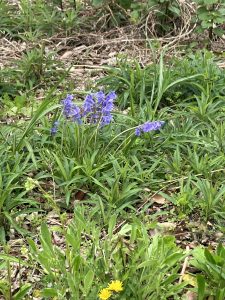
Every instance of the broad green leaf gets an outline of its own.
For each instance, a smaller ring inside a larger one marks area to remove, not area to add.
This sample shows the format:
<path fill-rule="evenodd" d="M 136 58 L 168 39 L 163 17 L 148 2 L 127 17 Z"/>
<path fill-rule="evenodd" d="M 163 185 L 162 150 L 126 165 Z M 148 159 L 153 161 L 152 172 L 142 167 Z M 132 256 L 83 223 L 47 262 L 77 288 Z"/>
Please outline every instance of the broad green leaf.
<path fill-rule="evenodd" d="M 201 275 L 197 275 L 198 292 L 198 300 L 204 300 L 205 298 L 205 278 Z"/>
<path fill-rule="evenodd" d="M 103 5 L 104 1 L 105 0 L 92 0 L 93 7 L 94 6 L 99 6 Z"/>
<path fill-rule="evenodd" d="M 87 296 L 91 288 L 93 282 L 94 276 L 95 275 L 93 271 L 91 270 L 90 269 L 86 275 L 85 274 L 84 281 L 84 289 Z"/>
<path fill-rule="evenodd" d="M 0 245 L 4 245 L 6 243 L 5 232 L 4 226 L 0 226 Z"/>
<path fill-rule="evenodd" d="M 58 295 L 57 290 L 54 288 L 45 288 L 41 291 L 43 292 L 41 293 L 43 297 L 57 297 Z"/>
<path fill-rule="evenodd" d="M 119 4 L 125 9 L 129 9 L 131 6 L 132 0 L 119 0 Z"/>
<path fill-rule="evenodd" d="M 25 284 L 25 286 L 24 284 L 14 296 L 13 294 L 12 300 L 21 300 L 25 299 L 24 296 L 28 293 L 32 286 L 30 285 L 32 284 Z"/>
<path fill-rule="evenodd" d="M 174 266 L 174 264 L 178 263 L 183 256 L 184 258 L 184 254 L 182 253 L 174 253 L 172 254 L 168 257 L 165 259 L 164 264 L 169 266 L 170 267 Z"/>
<path fill-rule="evenodd" d="M 111 240 L 113 232 L 113 230 L 116 224 L 117 217 L 114 213 L 110 218 L 109 220 L 108 227 L 108 231 L 109 239 Z"/>
<path fill-rule="evenodd" d="M 42 245 L 45 251 L 50 252 L 48 251 L 52 252 L 47 254 L 50 255 L 54 253 L 53 251 L 53 247 L 52 243 L 51 236 L 50 232 L 47 226 L 47 224 L 43 223 L 42 222 L 41 229 L 41 239 Z"/>
<path fill-rule="evenodd" d="M 28 262 L 25 261 L 21 259 L 19 259 L 15 257 L 5 254 L 0 254 L 0 259 L 14 263 L 21 264 L 19 265 L 29 266 Z"/>
<path fill-rule="evenodd" d="M 173 5 L 169 6 L 169 10 L 175 14 L 175 15 L 180 16 L 180 9 L 176 6 L 171 6 Z"/>
<path fill-rule="evenodd" d="M 213 257 L 213 256 L 208 249 L 205 249 L 204 253 L 206 258 L 208 261 L 209 262 L 216 265 L 216 263 Z"/>

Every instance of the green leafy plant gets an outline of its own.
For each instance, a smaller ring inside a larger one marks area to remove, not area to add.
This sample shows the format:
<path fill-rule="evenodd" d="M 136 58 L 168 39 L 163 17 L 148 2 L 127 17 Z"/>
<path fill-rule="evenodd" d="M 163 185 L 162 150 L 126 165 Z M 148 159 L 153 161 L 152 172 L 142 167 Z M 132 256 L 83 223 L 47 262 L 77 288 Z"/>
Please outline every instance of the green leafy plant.
<path fill-rule="evenodd" d="M 223 157 L 221 156 L 217 156 L 216 158 L 212 158 L 209 153 L 205 153 L 203 152 L 201 156 L 199 151 L 198 154 L 196 150 L 191 150 L 189 147 L 188 152 L 188 157 L 190 164 L 192 170 L 195 175 L 199 174 L 203 174 L 205 178 L 210 180 L 212 177 L 211 171 L 213 170 L 220 169 L 220 167 L 222 163 Z"/>
<path fill-rule="evenodd" d="M 224 32 L 223 30 L 219 28 L 219 25 L 223 24 L 225 21 L 225 10 L 224 3 L 221 2 L 223 1 L 217 0 L 196 0 L 198 6 L 197 11 L 197 19 L 199 22 L 198 31 L 202 32 L 207 29 L 210 43 L 213 39 L 213 35 L 216 34 L 214 35 L 222 36 Z"/>
<path fill-rule="evenodd" d="M 77 28 L 79 22 L 77 16 L 78 7 L 74 1 L 73 7 L 68 7 L 64 12 L 62 1 L 56 1 L 59 3 L 54 3 L 54 1 L 50 1 L 46 2 L 42 0 L 39 0 L 31 3 L 30 1 L 26 0 L 21 0 L 18 6 L 9 4 L 8 2 L 3 0 L 0 4 L 0 13 L 4 16 L 1 21 L 1 34 L 8 35 L 14 38 L 32 42 L 36 42 L 42 37 L 52 35 L 56 32 L 65 29 L 68 33 Z M 18 11 L 15 15 L 15 8 Z M 76 10 L 73 8 L 76 7 Z"/>
<path fill-rule="evenodd" d="M 114 168 L 105 173 L 99 180 L 93 178 L 94 181 L 99 188 L 101 192 L 102 197 L 105 204 L 112 208 L 122 209 L 126 207 L 133 207 L 134 203 L 138 201 L 138 196 L 141 190 L 138 186 L 137 182 L 133 181 L 132 174 L 127 175 L 131 170 L 129 164 L 122 166 L 119 163 L 117 159 L 112 162 Z M 116 164 L 116 169 L 115 167 Z"/>
<path fill-rule="evenodd" d="M 103 23 L 103 29 L 106 29 L 106 27 L 118 26 L 122 26 L 131 23 L 140 23 L 145 16 L 148 11 L 148 7 L 147 3 L 133 0 L 117 0 L 113 1 L 105 0 L 92 0 L 91 2 L 94 8 L 98 8 L 99 10 L 98 14 L 94 17 L 99 17 L 99 22 L 102 18 L 106 21 L 105 27 Z"/>
<path fill-rule="evenodd" d="M 206 221 L 213 217 L 213 215 L 220 214 L 222 218 L 224 214 L 223 208 L 224 204 L 225 187 L 223 185 L 221 186 L 215 185 L 214 187 L 210 181 L 197 179 L 195 183 L 196 187 L 199 189 L 200 195 L 200 204 L 204 213 L 204 214 Z"/>
<path fill-rule="evenodd" d="M 199 247 L 193 251 L 193 259 L 191 262 L 192 265 L 203 272 L 203 275 L 197 275 L 198 289 L 198 294 L 199 298 L 197 299 L 203 300 L 207 296 L 212 296 L 216 300 L 220 300 L 224 299 L 225 295 L 225 249 L 223 245 L 219 243 L 215 251 L 213 252 L 208 249 L 204 249 Z"/>
<path fill-rule="evenodd" d="M 56 61 L 54 57 L 54 53 L 45 53 L 45 47 L 40 48 L 32 49 L 23 54 L 23 56 L 15 61 L 13 66 L 7 67 L 0 70 L 0 97 L 2 97 L 2 103 L 10 109 L 14 107 L 20 108 L 24 107 L 26 100 L 30 91 L 34 93 L 37 89 L 44 88 L 51 88 L 55 86 L 60 83 L 63 79 L 67 77 L 68 71 L 63 69 L 62 63 Z M 12 102 L 10 105 L 10 101 Z"/>
<path fill-rule="evenodd" d="M 169 195 L 161 192 L 160 194 L 163 196 L 172 203 L 177 206 L 177 210 L 179 214 L 179 216 L 183 218 L 184 217 L 190 214 L 195 210 L 196 210 L 196 192 L 197 194 L 196 188 L 193 188 L 193 185 L 191 181 L 192 177 L 190 176 L 186 179 L 180 179 L 179 182 L 180 189 L 179 187 L 179 192 L 172 194 L 174 195 Z"/>
<path fill-rule="evenodd" d="M 179 7 L 179 2 L 175 0 L 148 0 L 148 5 L 150 10 L 153 9 L 155 13 L 156 19 L 156 26 L 155 24 L 156 29 L 156 33 L 159 35 L 164 35 L 172 30 L 174 30 L 174 25 L 176 22 L 176 18 L 179 18 L 181 14 L 180 5 Z"/>
<path fill-rule="evenodd" d="M 22 266 L 27 266 L 27 264 L 25 263 L 20 259 L 14 257 L 9 254 L 10 250 L 10 246 L 6 245 L 4 247 L 4 253 L 0 253 L 0 267 L 3 272 L 7 272 L 7 279 L 5 280 L 1 280 L 0 278 L 0 296 L 3 296 L 5 300 L 23 300 L 25 295 L 27 295 L 31 288 L 31 284 L 27 283 L 22 284 L 21 281 L 16 291 L 13 290 L 12 283 L 12 272 L 13 270 L 12 265 L 16 263 Z"/>
<path fill-rule="evenodd" d="M 36 233 L 40 224 L 53 218 L 53 226 L 42 225 L 40 238 L 29 240 L 31 252 L 25 257 L 28 261 L 27 269 L 31 266 L 39 272 L 40 282 L 31 284 L 40 291 L 43 298 L 75 299 L 96 298 L 113 279 L 123 282 L 123 289 L 118 295 L 114 293 L 111 298 L 132 299 L 180 299 L 186 292 L 186 282 L 180 283 L 181 266 L 186 253 L 175 246 L 174 238 L 163 235 L 158 236 L 152 228 L 162 228 L 157 223 L 167 221 L 183 223 L 190 218 L 193 231 L 189 236 L 196 235 L 196 222 L 206 228 L 208 222 L 213 229 L 220 227 L 223 231 L 224 217 L 224 139 L 225 127 L 224 120 L 225 78 L 224 73 L 216 64 L 217 60 L 214 55 L 206 51 L 190 55 L 186 59 L 166 61 L 163 53 L 152 65 L 142 66 L 136 61 L 125 58 L 119 60 L 117 67 L 108 69 L 108 76 L 99 82 L 102 91 L 95 93 L 76 91 L 76 100 L 71 94 L 58 104 L 63 97 L 55 84 L 63 82 L 63 76 L 54 81 L 59 74 L 52 56 L 48 57 L 43 48 L 27 52 L 15 65 L 17 69 L 12 69 L 11 81 L 2 72 L 1 81 L 9 84 L 18 81 L 16 93 L 2 92 L 1 107 L 7 107 L 8 111 L 1 110 L 0 150 L 1 158 L 1 238 L 4 243 L 8 237 L 9 227 L 13 227 L 24 236 L 23 219 L 30 220 L 29 229 Z M 21 118 L 19 109 L 27 104 L 26 97 L 35 86 L 45 88 L 51 86 L 40 106 L 34 96 L 30 97 L 29 120 Z M 0 279 L 0 288 L 5 297 L 9 297 L 10 277 L 6 271 Z M 201 275 L 197 277 L 199 297 L 208 292 L 208 283 Z M 118 97 L 112 92 L 108 95 L 110 109 L 104 104 L 101 108 L 103 88 L 117 91 Z M 35 291 L 31 291 L 28 275 L 20 284 L 20 288 L 31 294 L 27 297 L 35 298 Z M 147 131 L 153 120 L 161 120 L 159 128 Z M 9 265 L 6 260 L 0 267 L 10 273 Z M 41 208 L 33 220 L 29 213 Z M 6 253 L 7 258 L 12 260 L 11 253 Z M 75 208 L 75 216 L 68 221 Z M 82 98 L 88 93 L 87 101 Z M 38 199 L 38 205 L 31 199 Z M 2 84 L 1 89 L 7 88 Z"/>
<path fill-rule="evenodd" d="M 177 21 L 181 14 L 179 3 L 175 0 L 172 1 L 168 0 L 152 0 L 146 1 L 124 0 L 109 1 L 107 0 L 92 0 L 91 2 L 93 6 L 101 9 L 102 18 L 105 16 L 108 26 L 114 25 L 123 25 L 129 22 L 135 23 L 135 24 L 143 22 L 146 18 L 147 15 L 151 14 L 155 24 L 154 23 L 155 34 L 159 35 L 163 35 L 167 33 L 175 30 Z"/>
<path fill-rule="evenodd" d="M 17 68 L 15 71 L 16 76 L 23 86 L 26 86 L 31 89 L 38 85 L 39 86 L 44 85 L 48 82 L 52 82 L 56 78 L 60 78 L 64 73 L 62 69 L 62 65 L 54 60 L 54 53 L 46 54 L 43 46 L 42 48 L 36 49 L 31 50 L 24 54 L 22 58 L 16 62 Z"/>
<path fill-rule="evenodd" d="M 1 159 L 0 186 L 0 239 L 1 243 L 5 243 L 8 232 L 11 226 L 15 228 L 19 232 L 22 234 L 27 233 L 24 229 L 19 226 L 15 220 L 15 218 L 21 214 L 25 213 L 31 209 L 37 207 L 37 203 L 33 200 L 26 197 L 27 192 L 22 184 L 21 179 L 24 173 L 28 171 L 30 167 L 29 163 L 30 157 L 29 155 L 21 154 L 17 153 L 15 156 L 1 149 L 1 153 L 2 161 Z"/>
<path fill-rule="evenodd" d="M 101 231 L 94 220 L 90 220 L 90 214 L 87 222 L 85 211 L 83 207 L 77 207 L 75 211 L 75 216 L 72 222 L 67 229 L 59 228 L 55 234 L 64 234 L 66 247 L 63 250 L 53 243 L 51 236 L 51 232 L 45 224 L 42 225 L 40 237 L 41 247 L 39 247 L 31 240 L 29 240 L 31 256 L 41 266 L 43 278 L 43 282 L 52 286 L 48 288 L 42 285 L 42 296 L 47 297 L 51 297 L 55 296 L 65 300 L 68 297 L 75 299 L 96 298 L 100 289 L 113 279 L 117 279 L 123 282 L 123 290 L 120 294 L 121 299 L 127 299 L 129 296 L 137 299 L 154 299 L 158 296 L 166 298 L 177 295 L 184 288 L 185 283 L 179 284 L 175 282 L 179 277 L 178 271 L 180 267 L 176 264 L 184 259 L 184 254 L 175 246 L 173 237 L 163 237 L 155 236 L 153 239 L 149 238 L 147 231 L 141 222 L 137 220 L 130 224 L 125 224 L 117 233 L 113 233 L 116 222 L 116 216 L 112 215 L 108 222 L 108 228 L 106 238 L 101 238 Z"/>
<path fill-rule="evenodd" d="M 136 106 L 140 112 L 146 106 L 146 113 L 149 119 L 154 118 L 158 109 L 163 107 L 167 93 L 172 92 L 182 85 L 186 85 L 187 84 L 192 85 L 193 80 L 197 79 L 203 75 L 199 74 L 192 74 L 188 76 L 181 77 L 175 76 L 176 72 L 173 67 L 166 67 L 163 60 L 163 53 L 162 53 L 158 62 L 152 65 L 142 68 L 137 61 L 128 61 L 126 57 L 118 61 L 118 68 L 112 68 L 108 70 L 109 75 L 100 80 L 100 84 L 104 84 L 110 88 L 114 88 L 120 95 L 118 101 L 121 108 L 126 108 L 129 106 L 132 116 L 135 117 Z"/>
<path fill-rule="evenodd" d="M 11 30 L 14 25 L 16 25 L 14 20 L 11 17 L 13 10 L 13 6 L 8 3 L 8 1 L 2 0 L 0 3 L 0 13 L 2 17 L 0 23 L 0 35 L 9 34 L 11 33 Z"/>

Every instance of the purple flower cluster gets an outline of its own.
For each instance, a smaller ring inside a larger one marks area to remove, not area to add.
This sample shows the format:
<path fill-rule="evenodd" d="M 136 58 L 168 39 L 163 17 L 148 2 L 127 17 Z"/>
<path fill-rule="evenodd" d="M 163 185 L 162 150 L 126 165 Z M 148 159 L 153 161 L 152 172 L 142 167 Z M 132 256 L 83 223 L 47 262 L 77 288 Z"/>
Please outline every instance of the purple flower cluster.
<path fill-rule="evenodd" d="M 61 101 L 63 108 L 63 114 L 66 119 L 69 119 L 75 122 L 82 123 L 82 118 L 86 118 L 86 122 L 94 124 L 99 123 L 101 127 L 110 124 L 113 118 L 111 113 L 113 109 L 114 105 L 114 101 L 116 98 L 115 92 L 111 92 L 106 95 L 103 91 L 99 91 L 99 92 L 87 95 L 84 102 L 83 106 L 81 108 L 76 105 L 73 101 L 74 97 L 73 95 L 68 94 L 65 99 Z M 59 121 L 55 121 L 50 131 L 51 135 L 55 135 L 58 129 Z"/>
<path fill-rule="evenodd" d="M 53 124 L 53 126 L 50 131 L 51 135 L 55 135 L 57 132 L 59 124 L 59 121 L 55 121 Z"/>
<path fill-rule="evenodd" d="M 86 117 L 89 123 L 100 123 L 100 126 L 104 126 L 109 124 L 112 120 L 112 116 L 111 113 L 113 109 L 114 105 L 114 101 L 116 98 L 115 92 L 111 92 L 106 95 L 103 91 L 99 91 L 99 92 L 87 95 L 84 102 L 83 107 L 80 108 L 74 104 L 72 95 L 68 95 L 61 103 L 63 104 L 63 114 L 67 119 L 71 119 L 81 124 L 82 117 Z"/>
<path fill-rule="evenodd" d="M 67 97 L 63 100 L 61 102 L 63 105 L 63 114 L 67 119 L 71 119 L 70 118 L 74 121 L 76 121 L 80 122 L 81 119 L 80 108 L 73 103 L 73 100 L 74 96 L 72 95 L 67 95 Z"/>
<path fill-rule="evenodd" d="M 83 116 L 88 116 L 90 123 L 98 123 L 102 126 L 108 125 L 112 121 L 112 117 L 111 113 L 113 109 L 114 105 L 114 100 L 116 99 L 116 95 L 115 92 L 111 92 L 106 95 L 101 91 L 98 92 L 93 94 L 91 94 L 87 95 L 84 102 L 83 109 Z"/>
<path fill-rule="evenodd" d="M 136 136 L 140 136 L 142 134 L 140 133 L 154 131 L 158 130 L 163 126 L 165 122 L 163 121 L 154 121 L 152 122 L 147 122 L 141 125 L 136 128 L 135 133 Z"/>
<path fill-rule="evenodd" d="M 100 92 L 89 94 L 87 95 L 84 102 L 82 107 L 78 107 L 73 101 L 74 95 L 69 95 L 63 100 L 61 102 L 63 106 L 63 114 L 65 118 L 74 121 L 78 122 L 79 124 L 82 123 L 84 117 L 87 123 L 94 124 L 100 124 L 100 127 L 110 124 L 113 118 L 111 113 L 114 107 L 114 100 L 116 99 L 116 95 L 114 91 L 111 92 L 106 95 L 103 91 L 98 91 Z M 138 126 L 135 131 L 135 136 L 140 136 L 142 133 L 159 130 L 163 126 L 165 122 L 163 121 L 156 121 L 150 122 L 148 121 L 143 124 Z M 52 135 L 56 134 L 57 130 L 58 130 L 59 122 L 55 121 L 51 130 Z"/>

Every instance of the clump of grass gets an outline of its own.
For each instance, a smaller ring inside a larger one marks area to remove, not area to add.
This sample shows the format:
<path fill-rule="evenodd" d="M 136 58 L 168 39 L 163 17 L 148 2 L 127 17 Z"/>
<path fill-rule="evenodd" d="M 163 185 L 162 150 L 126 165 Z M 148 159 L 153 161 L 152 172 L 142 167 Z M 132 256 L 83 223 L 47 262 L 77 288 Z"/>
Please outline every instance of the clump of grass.
<path fill-rule="evenodd" d="M 1 170 L 0 179 L 0 236 L 3 244 L 7 245 L 7 239 L 12 228 L 24 236 L 30 234 L 16 220 L 19 215 L 42 210 L 41 221 L 48 218 L 48 212 L 54 212 L 58 227 L 51 228 L 43 222 L 36 246 L 33 237 L 29 239 L 30 255 L 24 254 L 29 265 L 38 265 L 40 280 L 39 286 L 41 297 L 51 297 L 80 299 L 87 297 L 95 299 L 98 294 L 103 298 L 119 297 L 141 299 L 172 298 L 176 299 L 186 292 L 187 281 L 180 279 L 181 265 L 188 254 L 176 246 L 173 236 L 155 235 L 156 223 L 166 212 L 168 221 L 191 220 L 204 227 L 212 223 L 213 230 L 222 229 L 224 222 L 224 171 L 222 167 L 224 160 L 224 88 L 225 78 L 222 70 L 216 67 L 213 55 L 206 52 L 189 57 L 178 63 L 176 59 L 165 66 L 162 54 L 159 62 L 143 68 L 135 60 L 131 63 L 124 59 L 99 82 L 106 90 L 82 92 L 76 97 L 56 95 L 56 85 L 66 77 L 65 71 L 61 73 L 52 54 L 47 55 L 43 48 L 31 50 L 15 63 L 15 68 L 1 71 L 1 91 L 3 104 L 13 98 L 15 105 L 21 100 L 20 106 L 26 106 L 26 99 L 16 98 L 16 94 L 22 97 L 38 87 L 49 88 L 49 93 L 37 109 L 29 113 L 29 121 L 20 120 L 17 124 L 3 127 L 0 133 Z M 32 20 L 34 6 L 28 8 L 28 2 L 23 1 L 20 9 L 21 27 L 16 28 L 18 36 L 33 34 L 52 34 L 55 29 L 49 33 L 47 27 L 56 21 L 60 13 L 38 1 L 37 16 Z M 112 280 L 121 280 L 123 284 L 118 295 L 105 286 Z M 5 245 L 7 263 L 1 267 L 8 271 L 8 284 L 10 280 L 10 253 Z M 32 289 L 29 283 L 23 282 L 19 290 L 22 297 Z M 0 287 L 1 294 L 10 299 L 13 293 L 9 283 L 4 289 Z M 162 206 L 154 208 L 152 195 L 163 197 Z M 214 273 L 211 280 L 206 270 L 201 264 L 200 269 L 206 272 L 209 286 L 215 286 Z M 40 10 L 41 14 L 48 8 L 42 27 L 38 21 Z M 215 259 L 206 251 L 207 265 Z M 74 213 L 70 225 L 66 221 L 70 212 Z M 222 258 L 223 251 L 220 246 L 218 253 Z M 206 296 L 209 290 L 201 288 Z M 205 282 L 197 277 L 198 283 Z M 102 288 L 106 293 L 98 293 Z M 214 265 L 221 267 L 220 262 Z M 80 97 L 87 93 L 86 98 Z M 8 9 L 2 5 L 1 9 Z"/>
<path fill-rule="evenodd" d="M 15 5 L 9 4 L 8 1 L 3 0 L 0 4 L 0 11 L 2 16 L 5 16 L 1 20 L 1 34 L 6 35 L 15 39 L 21 39 L 27 41 L 34 42 L 41 38 L 50 36 L 59 31 L 65 30 L 67 34 L 76 29 L 79 23 L 79 20 L 77 16 L 78 11 L 71 7 L 67 8 L 65 12 L 60 7 L 59 3 L 57 4 L 50 1 L 46 2 L 42 0 L 31 2 L 27 0 L 20 1 L 18 7 Z"/>

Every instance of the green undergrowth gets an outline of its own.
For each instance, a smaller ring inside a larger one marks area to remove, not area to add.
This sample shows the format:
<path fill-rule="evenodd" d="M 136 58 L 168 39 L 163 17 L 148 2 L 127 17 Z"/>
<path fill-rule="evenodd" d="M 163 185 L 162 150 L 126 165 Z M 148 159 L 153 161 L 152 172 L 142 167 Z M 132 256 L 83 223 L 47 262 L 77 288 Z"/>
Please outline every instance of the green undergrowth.
<path fill-rule="evenodd" d="M 80 21 L 80 20 L 77 16 L 79 6 L 75 11 L 73 4 L 74 3 L 68 4 L 65 12 L 59 1 L 45 1 L 41 0 L 33 1 L 23 0 L 13 4 L 8 1 L 2 0 L 0 3 L 0 11 L 2 16 L 0 23 L 0 34 L 16 40 L 21 40 L 33 42 L 37 41 L 42 38 L 51 36 L 63 30 L 68 34 L 70 34 L 72 30 L 76 30 Z"/>
<path fill-rule="evenodd" d="M 0 236 L 1 242 L 0 267 L 3 275 L 0 279 L 0 293 L 8 299 L 98 299 L 98 293 L 114 279 L 123 282 L 123 290 L 111 294 L 110 299 L 187 299 L 188 291 L 196 294 L 197 299 L 224 299 L 225 258 L 224 241 L 225 206 L 224 141 L 225 128 L 224 93 L 225 80 L 224 71 L 218 67 L 212 53 L 205 51 L 187 56 L 182 60 L 173 59 L 166 63 L 162 53 L 159 60 L 150 66 L 142 67 L 136 62 L 122 57 L 115 68 L 109 69 L 105 77 L 98 81 L 92 91 L 81 91 L 74 95 L 74 103 L 82 110 L 84 95 L 97 91 L 103 86 L 106 94 L 113 90 L 117 94 L 110 124 L 103 126 L 98 122 L 92 124 L 90 114 L 81 123 L 65 117 L 61 100 L 74 91 L 66 90 L 59 94 L 51 83 L 45 93 L 45 99 L 40 103 L 33 105 L 35 99 L 23 102 L 23 106 L 29 107 L 31 102 L 34 109 L 20 111 L 20 106 L 16 112 L 16 116 L 27 116 L 13 123 L 7 116 L 8 102 L 14 103 L 19 95 L 16 91 L 14 99 L 4 92 L 1 97 L 3 122 L 0 133 Z M 160 223 L 176 225 L 183 222 L 192 236 L 199 236 L 194 242 L 198 246 L 194 251 L 189 248 L 190 239 L 180 246 L 172 229 L 162 230 Z M 32 282 L 29 276 L 20 276 L 19 288 L 13 289 L 11 274 L 15 266 L 28 272 L 33 271 L 39 280 Z M 160 129 L 136 134 L 141 123 L 164 121 Z M 220 234 L 216 249 L 204 248 L 202 244 L 202 236 L 210 234 L 212 241 L 215 233 Z M 35 73 L 32 65 L 29 72 L 21 74 L 33 79 L 35 83 L 24 89 L 31 88 L 41 80 L 40 69 Z M 23 243 L 14 256 L 13 240 L 23 238 Z M 181 269 L 188 257 L 191 268 Z M 57 73 L 50 64 L 49 73 L 55 78 Z M 162 199 L 160 205 L 154 202 L 155 194 Z M 27 69 L 29 64 L 24 60 Z"/>
<path fill-rule="evenodd" d="M 185 27 L 193 26 L 193 30 L 203 35 L 204 39 L 204 43 L 209 50 L 214 39 L 218 37 L 222 37 L 224 33 L 223 22 L 224 24 L 224 3 L 220 0 L 195 0 L 191 2 L 185 0 L 181 2 L 174 0 L 150 0 L 146 1 L 126 0 L 116 0 L 112 1 L 106 0 L 70 0 L 66 1 L 60 0 L 38 0 L 34 1 L 24 0 L 15 3 L 5 0 L 1 0 L 0 5 L 0 13 L 2 17 L 0 21 L 0 35 L 19 40 L 34 42 L 44 38 L 49 37 L 62 32 L 67 36 L 81 29 L 86 29 L 89 31 L 95 30 L 103 32 L 120 27 L 133 25 L 142 29 L 140 31 L 144 37 L 159 37 L 179 35 L 179 33 L 187 33 Z M 149 24 L 149 17 L 153 24 Z"/>

